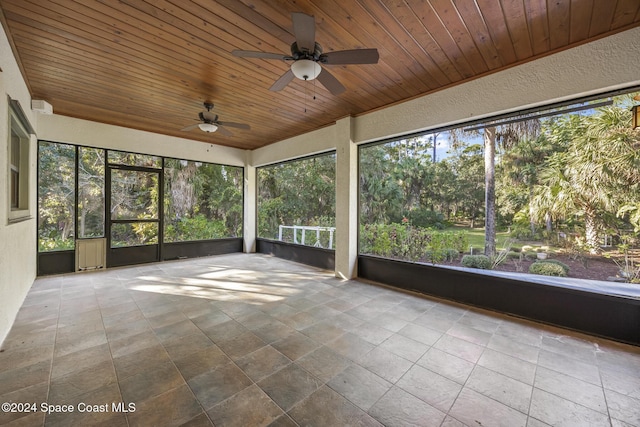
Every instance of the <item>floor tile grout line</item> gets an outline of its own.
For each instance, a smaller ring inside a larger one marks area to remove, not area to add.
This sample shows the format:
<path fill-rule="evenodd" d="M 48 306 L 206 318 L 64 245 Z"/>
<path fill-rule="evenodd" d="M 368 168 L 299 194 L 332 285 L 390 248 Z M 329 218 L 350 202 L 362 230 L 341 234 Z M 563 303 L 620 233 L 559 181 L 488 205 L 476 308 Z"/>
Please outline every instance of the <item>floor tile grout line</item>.
<path fill-rule="evenodd" d="M 538 372 L 540 353 L 540 347 L 538 347 L 538 351 L 536 357 L 536 362 L 534 365 L 534 369 L 533 382 L 531 386 L 531 392 L 529 398 L 529 405 L 527 411 L 527 417 L 530 418 L 528 417 L 535 418 L 531 416 L 531 410 L 533 403 L 533 395 L 536 388 L 535 386 Z"/>
<path fill-rule="evenodd" d="M 102 310 L 102 308 L 98 302 L 101 318 L 101 320 L 107 341 L 110 356 L 110 360 L 114 371 L 117 385 L 120 396 L 122 402 L 124 402 L 124 398 L 121 387 L 118 372 L 115 366 L 114 358 L 112 349 L 111 345 L 111 341 L 108 336 L 107 331 L 106 325 L 104 323 L 104 316 Z M 128 427 L 130 425 L 129 416 L 126 413 L 125 418 Z M 95 287 L 94 290 L 95 293 Z"/>
<path fill-rule="evenodd" d="M 606 391 L 602 376 L 602 372 L 599 365 L 597 365 L 599 380 L 600 378 L 600 388 L 602 392 L 605 405 L 609 422 L 612 426 L 612 420 L 613 418 L 610 409 Z"/>
<path fill-rule="evenodd" d="M 51 383 L 52 381 L 54 364 L 56 348 L 58 339 L 58 335 L 60 323 L 60 319 L 62 307 L 62 289 L 64 284 L 64 280 L 61 280 L 60 284 L 59 295 L 58 314 L 56 322 L 55 337 L 53 342 L 53 346 L 50 367 L 49 378 L 47 386 L 47 402 L 49 402 L 49 398 L 51 391 Z M 47 414 L 45 414 L 42 421 L 42 425 L 46 426 Z"/>

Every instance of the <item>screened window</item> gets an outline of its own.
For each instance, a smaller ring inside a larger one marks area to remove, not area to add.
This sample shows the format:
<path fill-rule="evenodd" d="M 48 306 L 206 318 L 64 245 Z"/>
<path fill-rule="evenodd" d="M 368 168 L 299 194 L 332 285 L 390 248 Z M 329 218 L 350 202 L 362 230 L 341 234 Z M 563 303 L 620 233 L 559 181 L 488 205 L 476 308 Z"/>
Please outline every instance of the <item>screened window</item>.
<path fill-rule="evenodd" d="M 158 156 L 110 150 L 108 150 L 108 163 L 121 165 L 142 167 L 155 168 L 162 168 L 162 158 Z"/>
<path fill-rule="evenodd" d="M 85 147 L 78 147 L 78 206 L 77 210 L 78 222 L 78 238 L 91 238 L 104 236 L 105 219 L 105 150 Z"/>
<path fill-rule="evenodd" d="M 42 141 L 40 140 L 38 158 L 38 213 L 39 251 L 69 250 L 75 248 L 74 239 L 108 237 L 112 248 L 227 238 L 241 237 L 243 225 L 243 168 L 223 165 L 183 160 Z"/>
<path fill-rule="evenodd" d="M 39 251 L 43 252 L 74 249 L 75 245 L 75 159 L 76 151 L 75 146 L 41 141 L 39 145 L 38 163 L 39 167 L 38 182 L 38 225 Z"/>
<path fill-rule="evenodd" d="M 640 160 L 640 133 L 632 129 L 630 109 L 634 93 L 612 96 L 484 123 L 445 129 L 432 133 L 360 147 L 360 228 L 359 253 L 409 261 L 475 268 L 600 280 L 640 282 L 640 176 L 637 165 Z"/>
<path fill-rule="evenodd" d="M 259 168 L 257 172 L 258 182 L 258 237 L 331 249 L 335 249 L 335 154 L 333 153 Z"/>
<path fill-rule="evenodd" d="M 174 159 L 165 159 L 164 175 L 165 191 L 165 207 L 164 238 L 165 242 L 192 241 L 242 236 L 243 208 L 243 168 L 222 165 Z"/>

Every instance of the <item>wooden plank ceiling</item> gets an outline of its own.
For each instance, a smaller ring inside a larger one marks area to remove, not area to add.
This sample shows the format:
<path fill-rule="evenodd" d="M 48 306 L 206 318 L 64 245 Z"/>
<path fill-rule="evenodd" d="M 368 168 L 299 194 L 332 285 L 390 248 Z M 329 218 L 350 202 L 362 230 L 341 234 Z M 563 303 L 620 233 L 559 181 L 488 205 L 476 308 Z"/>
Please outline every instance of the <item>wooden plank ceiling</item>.
<path fill-rule="evenodd" d="M 50 102 L 58 114 L 250 150 L 328 125 L 341 117 L 359 114 L 452 85 L 635 26 L 640 23 L 640 0 L 211 0 L 0 0 L 3 22 L 33 98 Z M 328 66 L 331 72 L 348 90 L 335 97 L 318 83 L 295 80 L 281 92 L 268 91 L 271 84 L 290 67 L 283 61 L 232 57 L 233 49 L 253 50 L 288 54 L 293 40 L 291 12 L 302 12 L 315 16 L 317 40 L 325 52 L 361 48 L 378 48 L 381 60 L 375 65 Z M 231 137 L 199 131 L 181 132 L 182 128 L 195 123 L 204 101 L 212 101 L 221 120 L 251 124 L 251 131 L 232 129 Z"/>

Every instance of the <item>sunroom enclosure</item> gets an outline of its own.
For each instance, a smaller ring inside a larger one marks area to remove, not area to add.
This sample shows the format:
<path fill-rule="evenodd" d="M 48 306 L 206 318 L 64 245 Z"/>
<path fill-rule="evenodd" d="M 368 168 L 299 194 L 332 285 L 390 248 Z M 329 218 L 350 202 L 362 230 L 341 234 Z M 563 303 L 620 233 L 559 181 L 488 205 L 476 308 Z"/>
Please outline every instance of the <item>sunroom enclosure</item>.
<path fill-rule="evenodd" d="M 397 105 L 359 116 L 340 119 L 334 125 L 253 151 L 233 149 L 58 116 L 43 116 L 28 112 L 40 140 L 93 148 L 142 153 L 171 158 L 244 167 L 243 190 L 242 250 L 248 252 L 256 251 L 257 227 L 257 168 L 314 154 L 335 152 L 335 272 L 338 277 L 353 278 L 369 266 L 363 257 L 358 263 L 358 145 L 467 122 L 471 119 L 482 119 L 547 104 L 639 85 L 636 41 L 640 34 L 640 29 L 634 29 L 546 57 Z M 31 137 L 30 197 L 31 219 L 1 227 L 0 241 L 13 243 L 11 249 L 6 242 L 3 251 L 2 297 L 7 309 L 0 325 L 0 336 L 6 335 L 13 319 L 36 274 L 35 262 L 24 263 L 37 257 L 36 216 L 36 139 Z M 17 66 L 3 65 L 4 85 L 6 90 L 23 105 L 29 105 L 30 99 L 26 86 L 20 79 Z M 617 325 L 627 331 L 640 331 L 638 300 L 628 300 L 629 311 L 621 315 Z M 639 342 L 638 338 L 613 335 L 606 331 L 596 330 L 591 332 L 630 342 Z M 438 283 L 437 275 L 422 274 L 423 283 Z M 568 325 L 580 330 L 580 325 Z"/>

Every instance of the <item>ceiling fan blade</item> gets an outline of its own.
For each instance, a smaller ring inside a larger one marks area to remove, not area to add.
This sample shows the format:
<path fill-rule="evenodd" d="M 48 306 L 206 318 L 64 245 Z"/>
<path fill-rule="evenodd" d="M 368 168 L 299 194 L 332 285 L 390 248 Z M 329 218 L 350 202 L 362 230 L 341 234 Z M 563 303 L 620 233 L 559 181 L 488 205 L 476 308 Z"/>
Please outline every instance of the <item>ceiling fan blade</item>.
<path fill-rule="evenodd" d="M 217 126 L 218 126 L 217 133 L 219 133 L 223 135 L 223 136 L 227 136 L 229 137 L 234 135 L 228 130 L 223 127 L 222 127 L 220 123 L 218 123 Z"/>
<path fill-rule="evenodd" d="M 231 122 L 225 122 L 217 122 L 218 125 L 235 128 L 239 129 L 250 130 L 250 126 L 247 124 Z"/>
<path fill-rule="evenodd" d="M 273 59 L 284 60 L 287 56 L 282 54 L 276 53 L 261 52 L 255 51 L 234 50 L 230 53 L 237 57 L 257 58 L 266 59 Z"/>
<path fill-rule="evenodd" d="M 303 13 L 295 12 L 292 13 L 293 29 L 298 48 L 302 51 L 306 50 L 313 55 L 315 48 L 315 21 L 314 17 Z"/>
<path fill-rule="evenodd" d="M 345 91 L 345 87 L 326 69 L 324 67 L 318 76 L 317 79 L 328 91 L 334 95 L 338 95 Z"/>
<path fill-rule="evenodd" d="M 183 131 L 190 131 L 194 129 L 198 128 L 199 124 L 195 124 L 186 127 L 180 130 Z"/>
<path fill-rule="evenodd" d="M 281 90 L 295 78 L 293 77 L 295 77 L 293 73 L 290 69 L 285 73 L 271 86 L 269 90 L 274 91 L 279 91 Z"/>
<path fill-rule="evenodd" d="M 378 63 L 379 57 L 378 49 L 372 48 L 370 49 L 358 49 L 337 51 L 331 52 L 321 55 L 320 60 L 323 64 L 335 65 L 356 64 L 374 64 Z"/>

